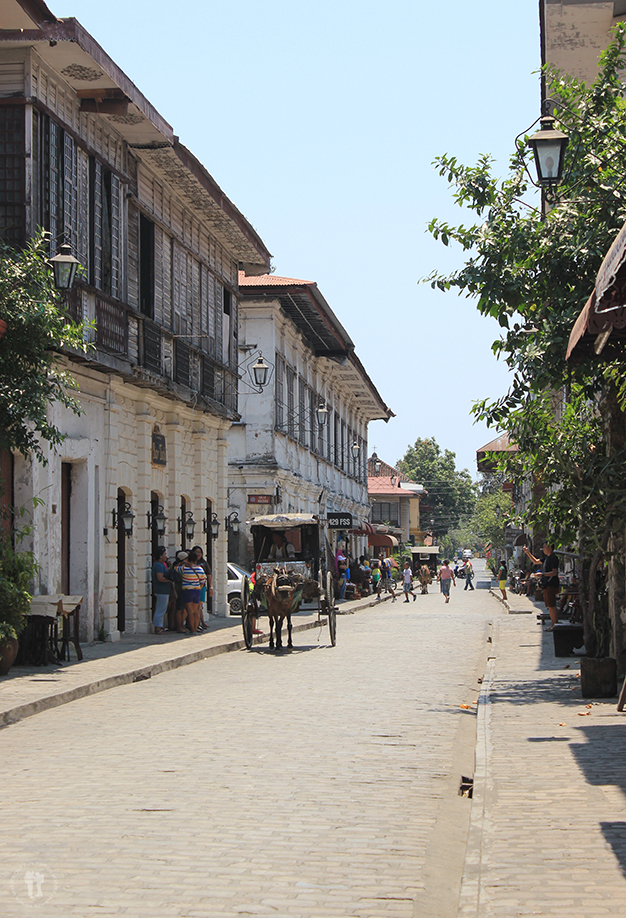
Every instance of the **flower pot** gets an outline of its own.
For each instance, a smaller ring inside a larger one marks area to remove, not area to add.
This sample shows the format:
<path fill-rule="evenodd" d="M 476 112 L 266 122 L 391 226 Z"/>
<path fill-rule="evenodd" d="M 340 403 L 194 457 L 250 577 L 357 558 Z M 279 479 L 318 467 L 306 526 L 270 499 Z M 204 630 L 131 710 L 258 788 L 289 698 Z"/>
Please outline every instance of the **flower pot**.
<path fill-rule="evenodd" d="M 0 643 L 0 675 L 6 675 L 9 671 L 15 660 L 18 650 L 18 639 L 10 638 Z"/>
<path fill-rule="evenodd" d="M 583 698 L 610 698 L 617 695 L 617 661 L 612 658 L 581 657 L 581 692 Z"/>

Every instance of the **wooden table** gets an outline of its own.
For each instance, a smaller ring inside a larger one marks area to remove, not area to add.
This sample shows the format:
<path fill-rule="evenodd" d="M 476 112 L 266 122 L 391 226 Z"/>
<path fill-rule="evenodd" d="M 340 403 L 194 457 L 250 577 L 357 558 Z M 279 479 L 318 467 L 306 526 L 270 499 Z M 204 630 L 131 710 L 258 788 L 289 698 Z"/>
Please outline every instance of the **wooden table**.
<path fill-rule="evenodd" d="M 31 608 L 27 617 L 39 626 L 35 627 L 32 639 L 35 645 L 36 656 L 41 657 L 41 647 L 42 639 L 41 635 L 37 635 L 37 631 L 45 631 L 47 650 L 55 663 L 64 660 L 70 660 L 70 644 L 73 644 L 78 660 L 82 660 L 83 656 L 79 641 L 79 612 L 84 597 L 78 595 L 50 594 L 31 597 Z M 73 624 L 72 635 L 70 631 L 70 619 Z M 40 664 L 48 661 L 41 659 Z M 59 623 L 61 628 L 59 635 Z"/>

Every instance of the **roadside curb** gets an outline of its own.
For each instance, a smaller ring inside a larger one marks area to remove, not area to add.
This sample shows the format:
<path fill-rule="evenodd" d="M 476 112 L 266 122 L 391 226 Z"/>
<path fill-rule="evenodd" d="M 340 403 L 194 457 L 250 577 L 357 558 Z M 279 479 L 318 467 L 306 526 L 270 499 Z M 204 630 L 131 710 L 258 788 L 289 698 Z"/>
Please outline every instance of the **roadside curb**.
<path fill-rule="evenodd" d="M 498 602 L 506 608 L 507 613 L 511 614 L 511 609 L 508 600 L 503 600 L 501 596 L 499 596 L 490 586 L 489 592 Z"/>
<path fill-rule="evenodd" d="M 217 655 L 245 649 L 245 641 L 242 639 L 219 644 L 179 654 L 168 659 L 157 661 L 98 679 L 87 681 L 70 689 L 41 697 L 27 703 L 19 704 L 0 712 L 0 728 L 11 725 L 36 714 L 119 686 L 144 681 L 160 674 L 172 671 L 186 665 L 192 664 Z M 302 632 L 320 627 L 318 620 L 293 624 L 293 633 Z M 362 609 L 367 609 L 380 604 L 376 598 L 366 604 L 361 604 L 355 609 L 347 610 L 346 614 L 351 614 Z M 269 641 L 269 633 L 253 637 L 253 644 L 261 644 Z"/>

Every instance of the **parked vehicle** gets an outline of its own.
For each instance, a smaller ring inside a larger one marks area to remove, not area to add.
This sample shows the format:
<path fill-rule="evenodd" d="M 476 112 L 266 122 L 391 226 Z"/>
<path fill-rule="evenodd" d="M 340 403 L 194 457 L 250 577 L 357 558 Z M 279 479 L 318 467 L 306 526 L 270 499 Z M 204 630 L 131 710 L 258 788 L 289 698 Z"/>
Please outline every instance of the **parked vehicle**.
<path fill-rule="evenodd" d="M 242 590 L 245 580 L 249 579 L 250 573 L 234 563 L 228 562 L 227 567 L 228 574 L 227 593 L 230 614 L 240 616 L 243 608 L 242 595 Z"/>

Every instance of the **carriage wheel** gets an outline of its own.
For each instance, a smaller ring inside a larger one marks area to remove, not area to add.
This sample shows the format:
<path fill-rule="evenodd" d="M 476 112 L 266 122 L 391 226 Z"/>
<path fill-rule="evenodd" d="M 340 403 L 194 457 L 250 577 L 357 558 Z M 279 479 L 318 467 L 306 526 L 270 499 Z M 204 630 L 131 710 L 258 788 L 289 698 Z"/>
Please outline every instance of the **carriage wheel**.
<path fill-rule="evenodd" d="M 333 647 L 336 646 L 336 611 L 334 605 L 328 607 L 328 622 L 329 632 L 331 644 Z"/>
<path fill-rule="evenodd" d="M 326 576 L 326 599 L 329 610 L 334 608 L 335 603 L 334 600 L 334 579 L 330 571 Z"/>
<path fill-rule="evenodd" d="M 244 639 L 246 647 L 248 650 L 252 648 L 253 630 L 253 625 L 254 611 L 248 604 L 242 611 L 242 623 Z"/>

